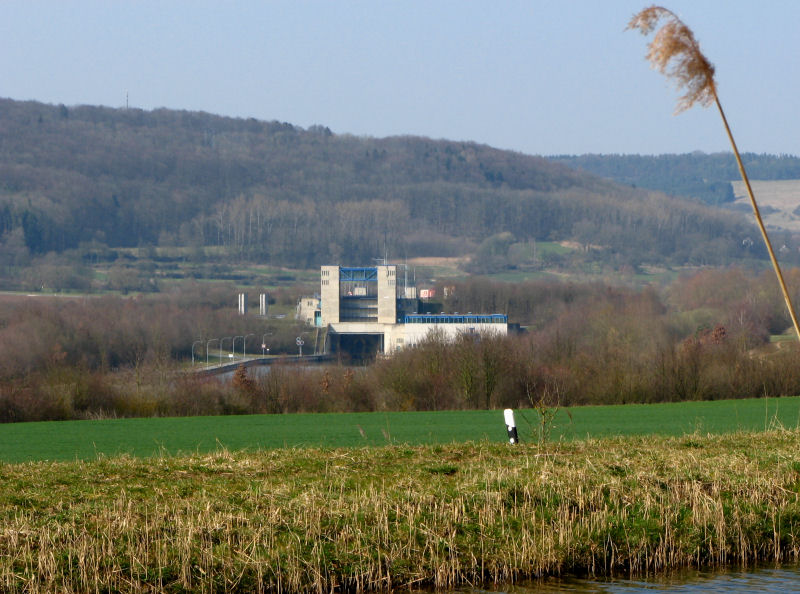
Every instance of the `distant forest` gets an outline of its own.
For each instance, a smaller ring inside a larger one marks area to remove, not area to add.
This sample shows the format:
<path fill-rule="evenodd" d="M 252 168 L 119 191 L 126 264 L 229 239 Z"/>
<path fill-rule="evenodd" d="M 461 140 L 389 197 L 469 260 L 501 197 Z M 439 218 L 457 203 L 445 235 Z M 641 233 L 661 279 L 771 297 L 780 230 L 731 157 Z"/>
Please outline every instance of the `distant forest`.
<path fill-rule="evenodd" d="M 201 253 L 211 247 L 232 257 L 292 267 L 312 267 L 331 262 L 366 263 L 387 253 L 392 257 L 473 255 L 473 270 L 516 265 L 510 256 L 533 241 L 571 241 L 583 247 L 580 258 L 601 258 L 615 266 L 643 264 L 724 264 L 743 257 L 765 257 L 759 245 L 742 247 L 743 238 L 756 235 L 748 218 L 649 190 L 631 174 L 632 188 L 574 168 L 589 169 L 580 157 L 551 160 L 469 143 L 413 137 L 370 138 L 335 134 L 321 125 L 305 129 L 286 123 L 230 118 L 195 112 L 54 105 L 0 99 L 0 266 L 6 273 L 50 252 L 87 254 L 90 247 L 187 246 Z M 630 169 L 653 170 L 652 178 L 682 177 L 671 159 L 630 157 Z M 675 161 L 700 162 L 688 169 L 723 167 L 724 156 L 674 156 Z M 788 158 L 765 158 L 765 171 L 774 163 L 794 163 Z M 733 178 L 715 171 L 708 179 Z"/>
<path fill-rule="evenodd" d="M 686 154 L 671 154 L 654 156 L 644 155 L 616 155 L 588 154 L 577 156 L 563 155 L 552 157 L 551 160 L 622 184 L 661 191 L 670 195 L 694 199 L 709 205 L 719 205 L 735 200 L 730 182 L 741 178 L 732 153 L 713 153 L 694 152 Z M 771 180 L 800 179 L 800 158 L 789 155 L 775 155 L 744 153 L 742 159 L 751 180 Z"/>

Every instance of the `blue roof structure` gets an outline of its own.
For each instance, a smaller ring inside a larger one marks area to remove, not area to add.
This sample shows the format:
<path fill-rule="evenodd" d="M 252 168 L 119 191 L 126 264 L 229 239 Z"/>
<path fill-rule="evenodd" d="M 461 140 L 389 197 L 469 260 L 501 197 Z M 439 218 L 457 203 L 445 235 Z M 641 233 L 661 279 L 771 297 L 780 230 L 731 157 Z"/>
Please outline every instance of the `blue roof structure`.
<path fill-rule="evenodd" d="M 377 278 L 378 276 L 376 267 L 340 267 L 339 271 L 340 273 L 340 281 L 372 281 L 377 282 Z"/>

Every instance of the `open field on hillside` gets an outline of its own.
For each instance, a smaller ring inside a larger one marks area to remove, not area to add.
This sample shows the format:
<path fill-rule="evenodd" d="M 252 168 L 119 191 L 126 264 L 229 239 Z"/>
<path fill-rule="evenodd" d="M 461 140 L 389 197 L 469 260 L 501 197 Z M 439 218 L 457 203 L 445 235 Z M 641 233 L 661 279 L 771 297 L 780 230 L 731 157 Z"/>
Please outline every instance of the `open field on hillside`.
<path fill-rule="evenodd" d="M 766 225 L 794 231 L 800 231 L 800 180 L 773 180 L 771 181 L 751 181 L 751 185 L 760 209 L 762 217 Z M 732 181 L 734 194 L 736 198 L 734 205 L 747 212 L 751 212 L 751 207 L 743 181 Z M 782 244 L 778 244 L 774 248 L 779 249 Z M 758 240 L 754 236 L 753 241 Z"/>
<path fill-rule="evenodd" d="M 261 415 L 172 418 L 149 418 L 0 424 L 0 461 L 15 462 L 38 460 L 90 460 L 98 457 L 125 454 L 141 457 L 212 452 L 221 448 L 250 451 L 275 448 L 381 446 L 395 444 L 424 445 L 471 441 L 501 443 L 507 440 L 502 411 L 459 411 Z M 794 429 L 800 427 L 800 397 L 789 398 L 610 406 L 586 406 L 560 410 L 546 429 L 551 440 L 569 440 L 626 435 L 648 435 L 681 436 L 691 434 L 718 434 L 739 431 L 756 431 L 779 427 Z M 528 442 L 539 440 L 540 418 L 535 410 L 516 411 L 521 440 Z"/>
<path fill-rule="evenodd" d="M 800 543 L 800 431 L 777 430 L 770 432 L 664 438 L 649 436 L 514 446 L 484 442 L 433 446 L 395 446 L 330 449 L 288 449 L 249 453 L 218 452 L 184 457 L 132 458 L 0 465 L 0 588 L 5 592 L 165 591 L 169 592 L 358 591 L 427 586 L 446 589 L 462 584 L 508 583 L 518 579 L 557 574 L 630 575 L 680 568 L 797 560 Z"/>

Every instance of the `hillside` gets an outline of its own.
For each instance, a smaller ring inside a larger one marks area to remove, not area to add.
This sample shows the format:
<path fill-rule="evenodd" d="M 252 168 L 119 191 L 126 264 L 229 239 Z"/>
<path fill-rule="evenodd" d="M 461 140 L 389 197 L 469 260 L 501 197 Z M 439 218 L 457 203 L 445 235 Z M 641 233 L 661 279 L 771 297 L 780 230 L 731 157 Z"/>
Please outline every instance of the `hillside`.
<path fill-rule="evenodd" d="M 93 245 L 112 248 L 183 245 L 201 251 L 221 248 L 229 257 L 310 268 L 325 262 L 367 262 L 386 253 L 393 257 L 476 255 L 475 266 L 506 266 L 526 263 L 510 256 L 532 241 L 573 241 L 585 248 L 582 258 L 600 258 L 615 265 L 648 263 L 723 263 L 748 255 L 741 245 L 742 237 L 752 234 L 750 223 L 742 215 L 721 212 L 656 193 L 623 186 L 548 160 L 471 143 L 404 137 L 377 139 L 338 135 L 321 126 L 304 129 L 285 123 L 237 119 L 179 111 L 56 106 L 0 99 L 0 238 L 5 274 L 31 257 Z M 757 245 L 750 255 L 761 256 Z"/>
<path fill-rule="evenodd" d="M 720 153 L 708 154 L 700 152 L 674 155 L 612 155 L 594 154 L 553 156 L 550 160 L 620 183 L 664 192 L 668 194 L 687 198 L 711 205 L 730 204 L 737 198 L 731 184 L 741 179 L 733 153 Z M 789 155 L 771 155 L 751 153 L 743 153 L 742 159 L 751 180 L 800 180 L 800 157 Z"/>
<path fill-rule="evenodd" d="M 788 234 L 784 233 L 779 235 L 775 241 L 792 244 L 793 233 L 800 232 L 800 179 L 781 179 L 770 181 L 751 181 L 751 187 L 758 201 L 763 219 L 766 225 L 773 228 L 794 232 Z M 750 202 L 744 184 L 740 179 L 731 183 L 735 199 L 731 206 L 742 212 L 752 213 Z"/>

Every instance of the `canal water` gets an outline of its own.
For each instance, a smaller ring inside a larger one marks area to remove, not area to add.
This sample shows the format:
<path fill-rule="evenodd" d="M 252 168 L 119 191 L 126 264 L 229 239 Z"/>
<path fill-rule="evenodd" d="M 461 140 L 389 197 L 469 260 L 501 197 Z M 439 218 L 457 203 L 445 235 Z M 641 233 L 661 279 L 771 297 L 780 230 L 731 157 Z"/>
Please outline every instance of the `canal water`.
<path fill-rule="evenodd" d="M 607 579 L 552 578 L 490 589 L 463 588 L 451 591 L 458 594 L 532 594 L 566 592 L 622 593 L 627 594 L 642 592 L 706 593 L 775 592 L 800 593 L 800 564 L 780 567 L 749 568 L 742 570 L 732 569 L 713 571 L 684 571 L 656 577 L 627 579 Z"/>

